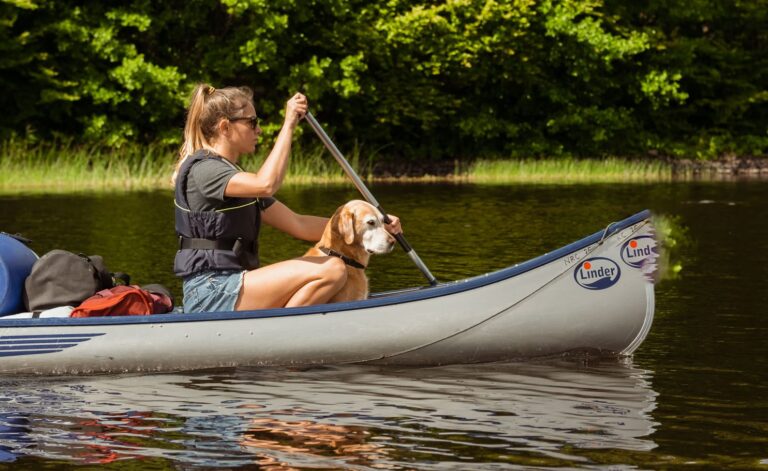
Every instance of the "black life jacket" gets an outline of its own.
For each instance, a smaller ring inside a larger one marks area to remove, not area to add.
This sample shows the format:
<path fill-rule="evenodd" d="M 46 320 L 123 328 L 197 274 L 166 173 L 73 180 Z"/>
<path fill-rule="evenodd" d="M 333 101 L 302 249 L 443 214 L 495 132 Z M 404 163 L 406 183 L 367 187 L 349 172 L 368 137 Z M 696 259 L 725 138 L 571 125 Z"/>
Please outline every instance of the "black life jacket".
<path fill-rule="evenodd" d="M 192 167 L 203 159 L 212 158 L 224 159 L 208 151 L 202 150 L 188 156 L 179 170 L 175 187 L 175 227 L 179 240 L 179 248 L 174 259 L 174 271 L 177 276 L 185 277 L 200 272 L 210 270 L 251 270 L 259 267 L 258 246 L 258 238 L 261 221 L 258 198 L 227 198 L 221 207 L 212 211 L 190 211 L 187 199 L 187 180 Z"/>

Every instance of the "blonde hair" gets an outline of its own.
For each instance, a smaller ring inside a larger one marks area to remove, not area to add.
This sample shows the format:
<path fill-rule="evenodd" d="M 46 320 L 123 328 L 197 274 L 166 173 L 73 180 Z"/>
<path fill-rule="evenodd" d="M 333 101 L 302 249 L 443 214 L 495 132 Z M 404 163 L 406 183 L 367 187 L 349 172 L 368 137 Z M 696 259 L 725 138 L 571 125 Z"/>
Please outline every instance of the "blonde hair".
<path fill-rule="evenodd" d="M 184 141 L 181 147 L 171 180 L 174 184 L 180 168 L 187 157 L 210 143 L 218 134 L 217 125 L 221 119 L 233 117 L 253 100 L 253 91 L 247 87 L 229 87 L 221 89 L 216 89 L 210 85 L 201 83 L 197 85 L 192 95 L 184 130 Z"/>

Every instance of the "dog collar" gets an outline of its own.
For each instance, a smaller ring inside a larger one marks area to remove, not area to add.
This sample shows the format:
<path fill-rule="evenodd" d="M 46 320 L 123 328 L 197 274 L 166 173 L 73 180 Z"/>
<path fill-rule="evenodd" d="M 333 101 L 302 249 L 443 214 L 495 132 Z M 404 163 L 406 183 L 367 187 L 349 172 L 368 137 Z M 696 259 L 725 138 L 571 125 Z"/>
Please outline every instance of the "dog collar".
<path fill-rule="evenodd" d="M 362 270 L 366 269 L 366 266 L 353 259 L 331 249 L 323 247 L 317 247 L 320 251 L 329 256 L 337 257 L 343 260 L 346 264 L 355 268 L 362 269 Z"/>

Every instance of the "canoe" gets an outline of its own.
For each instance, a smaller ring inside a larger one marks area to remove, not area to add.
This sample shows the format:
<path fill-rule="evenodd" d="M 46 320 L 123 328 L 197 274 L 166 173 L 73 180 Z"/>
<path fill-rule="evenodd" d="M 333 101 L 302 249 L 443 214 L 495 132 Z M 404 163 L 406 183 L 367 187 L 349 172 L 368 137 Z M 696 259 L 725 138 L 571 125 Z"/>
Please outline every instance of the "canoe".
<path fill-rule="evenodd" d="M 224 367 L 369 363 L 389 365 L 435 365 L 488 362 L 545 357 L 575 352 L 615 356 L 631 355 L 646 337 L 654 316 L 654 283 L 658 251 L 650 212 L 646 210 L 550 253 L 501 270 L 466 279 L 430 286 L 373 294 L 367 300 L 302 307 L 234 312 L 81 318 L 0 319 L 0 372 L 7 374 L 82 374 L 189 370 Z"/>

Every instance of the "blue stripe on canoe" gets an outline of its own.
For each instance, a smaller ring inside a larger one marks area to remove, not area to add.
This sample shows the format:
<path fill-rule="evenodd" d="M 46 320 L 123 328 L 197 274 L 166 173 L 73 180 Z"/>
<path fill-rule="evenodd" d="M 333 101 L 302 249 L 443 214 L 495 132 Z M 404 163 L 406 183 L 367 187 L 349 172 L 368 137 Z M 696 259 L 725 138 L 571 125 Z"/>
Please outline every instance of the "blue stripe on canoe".
<path fill-rule="evenodd" d="M 39 349 L 44 348 L 57 348 L 59 349 L 68 348 L 79 344 L 80 342 L 74 343 L 40 343 L 32 345 L 1 346 L 0 347 L 0 351 L 22 351 Z"/>
<path fill-rule="evenodd" d="M 20 327 L 72 327 L 108 325 L 162 324 L 180 322 L 196 322 L 253 319 L 276 317 L 324 314 L 407 303 L 455 294 L 499 282 L 513 277 L 547 264 L 598 242 L 603 238 L 605 230 L 601 230 L 589 236 L 549 253 L 540 256 L 517 265 L 471 278 L 419 289 L 404 291 L 400 294 L 370 298 L 366 300 L 303 307 L 268 309 L 252 311 L 230 312 L 215 312 L 188 314 L 166 314 L 146 316 L 126 316 L 79 318 L 0 319 L 0 329 Z M 644 210 L 621 221 L 611 224 L 605 236 L 607 238 L 626 228 L 650 218 L 651 214 L 649 210 Z"/>
<path fill-rule="evenodd" d="M 85 333 L 81 334 L 47 334 L 25 335 L 14 335 L 0 336 L 0 340 L 21 339 L 67 339 L 75 337 L 81 337 L 90 338 L 96 336 L 105 335 L 102 333 Z"/>
<path fill-rule="evenodd" d="M 94 337 L 104 335 L 104 333 L 92 333 L 84 334 L 52 334 L 0 336 L 0 357 L 43 354 L 59 352 L 65 349 L 73 347 Z"/>
<path fill-rule="evenodd" d="M 33 351 L 13 352 L 0 352 L 0 357 L 15 356 L 27 355 L 40 354 L 53 353 L 63 351 L 60 349 L 51 349 L 47 350 L 37 350 Z"/>
<path fill-rule="evenodd" d="M 0 340 L 0 346 L 22 346 L 28 344 L 39 344 L 43 343 L 47 344 L 66 343 L 71 343 L 73 342 L 78 343 L 89 339 L 92 337 L 73 337 L 65 339 L 55 339 L 45 338 L 37 340 L 14 340 L 8 341 Z"/>

